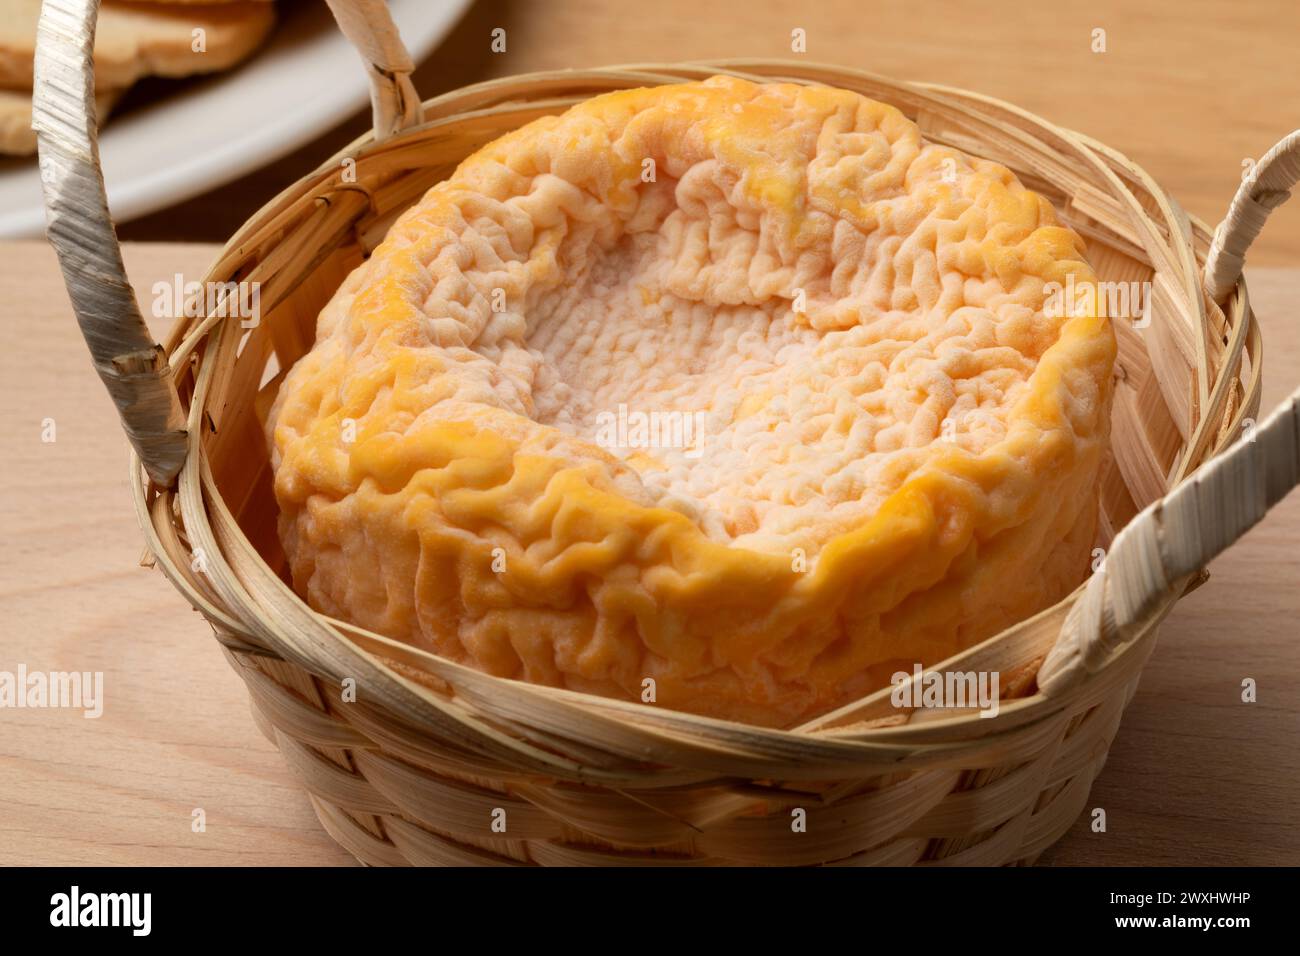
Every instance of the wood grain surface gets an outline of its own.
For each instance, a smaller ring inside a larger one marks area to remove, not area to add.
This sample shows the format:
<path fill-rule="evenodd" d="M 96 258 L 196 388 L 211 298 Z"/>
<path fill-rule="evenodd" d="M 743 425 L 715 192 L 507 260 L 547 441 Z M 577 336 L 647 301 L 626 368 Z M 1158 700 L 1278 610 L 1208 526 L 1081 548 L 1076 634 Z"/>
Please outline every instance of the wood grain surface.
<path fill-rule="evenodd" d="M 138 567 L 142 547 L 129 502 L 125 441 L 103 388 L 91 370 L 51 250 L 36 242 L 0 244 L 0 288 L 10 339 L 0 353 L 0 445 L 5 451 L 0 533 L 0 671 L 102 671 L 105 709 L 97 720 L 68 709 L 0 709 L 0 864 L 347 864 L 352 859 L 322 831 L 302 793 L 251 720 L 243 684 L 227 665 L 207 625 L 158 573 Z M 1299 864 L 1300 840 L 1295 809 L 1300 798 L 1300 646 L 1300 494 L 1294 494 L 1211 568 L 1211 581 L 1181 602 L 1168 620 L 1088 805 L 1107 811 L 1107 832 L 1092 833 L 1086 815 L 1041 861 L 1052 864 Z M 1251 298 L 1265 328 L 1265 408 L 1270 408 L 1300 382 L 1299 270 L 1251 270 Z M 154 282 L 199 278 L 216 251 L 211 245 L 127 245 L 125 260 L 147 316 Z M 1258 681 L 1258 703 L 1242 704 L 1239 687 L 1246 676 Z M 194 833 L 194 810 L 203 809 L 206 828 Z M 150 320 L 160 338 L 171 320 Z"/>
<path fill-rule="evenodd" d="M 1084 3 L 1026 3 L 1021 0 L 819 0 L 809 3 L 762 0 L 479 0 L 415 75 L 416 89 L 425 97 L 493 77 L 538 70 L 664 60 L 799 56 L 911 80 L 959 86 L 1003 99 L 1107 143 L 1138 161 L 1193 213 L 1214 224 L 1221 218 L 1241 176 L 1243 161 L 1256 158 L 1300 123 L 1300 4 L 1293 0 L 1094 0 Z M 366 129 L 369 111 L 361 111 L 342 127 L 231 185 L 123 227 L 124 236 L 135 240 L 224 241 L 266 201 Z M 1254 265 L 1300 266 L 1300 206 L 1299 202 L 1277 214 L 1253 251 Z M 167 93 L 175 81 L 153 81 L 132 92 L 123 110 Z M 496 27 L 506 30 L 506 52 L 491 52 L 491 33 Z M 791 30 L 805 30 L 807 53 L 791 52 Z M 1093 53 L 1093 30 L 1105 30 L 1106 52 Z"/>

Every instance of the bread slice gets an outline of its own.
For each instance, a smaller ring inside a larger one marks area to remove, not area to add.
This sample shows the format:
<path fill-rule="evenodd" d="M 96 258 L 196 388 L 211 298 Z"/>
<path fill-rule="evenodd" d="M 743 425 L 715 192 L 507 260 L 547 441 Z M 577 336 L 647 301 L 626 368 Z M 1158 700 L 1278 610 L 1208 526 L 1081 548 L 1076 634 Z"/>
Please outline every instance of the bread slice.
<path fill-rule="evenodd" d="M 153 2 L 116 2 L 105 0 L 99 16 L 95 47 L 95 85 L 107 89 L 124 89 L 145 76 L 178 77 L 227 69 L 246 58 L 268 35 L 275 21 L 274 5 L 261 0 L 175 5 Z M 41 0 L 0 0 L 0 87 L 16 90 L 31 90 L 33 83 L 33 64 Z"/>

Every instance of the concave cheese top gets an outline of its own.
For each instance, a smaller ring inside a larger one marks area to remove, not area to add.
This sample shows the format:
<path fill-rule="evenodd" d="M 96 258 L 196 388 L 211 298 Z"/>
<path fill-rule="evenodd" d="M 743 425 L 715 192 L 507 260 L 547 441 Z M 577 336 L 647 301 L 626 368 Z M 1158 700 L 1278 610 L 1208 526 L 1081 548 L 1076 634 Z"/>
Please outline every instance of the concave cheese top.
<path fill-rule="evenodd" d="M 843 90 L 715 78 L 703 82 L 611 93 L 530 124 L 482 148 L 408 211 L 320 315 L 317 344 L 288 374 L 271 419 L 281 530 L 296 584 L 314 606 L 499 674 L 640 699 L 645 677 L 668 684 L 672 706 L 765 722 L 789 722 L 877 679 L 882 662 L 934 657 L 1040 606 L 1067 586 L 1095 516 L 1094 478 L 1106 434 L 1114 337 L 1106 319 L 1046 308 L 1048 283 L 1094 283 L 1081 240 L 1005 168 L 926 141 L 900 111 Z M 1032 577 L 979 594 L 977 567 Z M 1051 559 L 1068 539 L 1070 561 Z"/>

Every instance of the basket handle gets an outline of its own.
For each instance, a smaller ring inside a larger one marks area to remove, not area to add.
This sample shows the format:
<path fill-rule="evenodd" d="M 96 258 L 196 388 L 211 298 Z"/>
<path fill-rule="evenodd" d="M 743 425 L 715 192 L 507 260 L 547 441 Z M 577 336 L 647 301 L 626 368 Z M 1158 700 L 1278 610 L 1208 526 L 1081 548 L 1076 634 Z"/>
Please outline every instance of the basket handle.
<path fill-rule="evenodd" d="M 422 104 L 409 77 L 416 67 L 400 37 L 385 0 L 326 0 L 341 30 L 363 57 L 371 83 L 372 125 L 375 141 L 380 142 L 420 122 L 422 118 Z"/>
<path fill-rule="evenodd" d="M 186 422 L 173 375 L 164 352 L 148 331 L 125 271 L 106 196 L 98 151 L 93 68 L 93 45 L 100 0 L 45 0 L 38 27 L 33 94 L 33 127 L 38 134 L 39 162 L 46 207 L 47 235 L 56 252 L 75 314 L 97 370 L 119 412 L 122 426 L 153 482 L 170 485 L 184 462 L 187 446 Z M 414 67 L 383 0 L 326 0 L 342 30 L 366 60 L 370 81 L 375 140 L 383 140 L 419 121 L 421 108 L 409 76 Z"/>
<path fill-rule="evenodd" d="M 1097 668 L 1115 651 L 1138 636 L 1169 594 L 1180 593 L 1192 576 L 1249 530 L 1300 481 L 1300 393 L 1299 389 L 1273 411 L 1263 423 L 1247 430 L 1232 447 L 1209 461 L 1178 486 L 1142 511 L 1117 534 L 1105 559 L 1067 615 L 1058 638 L 1039 670 L 1038 684 L 1042 693 L 1060 693 Z M 1281 140 L 1257 163 L 1240 186 L 1223 221 L 1217 227 L 1207 256 L 1204 279 L 1206 293 L 1217 303 L 1223 303 L 1241 278 L 1246 250 L 1259 233 L 1270 212 L 1284 202 L 1300 178 L 1300 130 Z"/>
<path fill-rule="evenodd" d="M 1300 482 L 1300 388 L 1227 450 L 1209 461 L 1161 499 L 1153 502 L 1119 532 L 1100 568 L 1090 577 L 1080 598 L 1069 611 L 1056 642 L 1039 669 L 1039 690 L 1048 695 L 1068 689 L 1086 674 L 1097 671 L 1112 653 L 1139 635 L 1170 594 L 1180 593 L 1192 576 L 1262 519 L 1265 513 Z"/>
<path fill-rule="evenodd" d="M 1207 256 L 1204 272 L 1204 288 L 1214 302 L 1223 304 L 1241 276 L 1247 250 L 1261 230 L 1269 214 L 1289 198 L 1291 189 L 1300 181 L 1300 130 L 1296 130 L 1276 144 L 1256 163 L 1242 182 L 1225 217 L 1216 229 Z"/>

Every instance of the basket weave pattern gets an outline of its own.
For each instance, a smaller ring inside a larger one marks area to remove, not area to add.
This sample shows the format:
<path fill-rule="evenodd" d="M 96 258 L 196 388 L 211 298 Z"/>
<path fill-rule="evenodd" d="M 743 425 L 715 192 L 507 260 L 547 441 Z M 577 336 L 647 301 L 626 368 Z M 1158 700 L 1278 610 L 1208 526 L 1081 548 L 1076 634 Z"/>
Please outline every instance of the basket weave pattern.
<path fill-rule="evenodd" d="M 588 864 L 618 862 L 911 864 L 926 861 L 979 864 L 1031 861 L 1078 818 L 1155 638 L 1154 622 L 1101 677 L 1053 700 L 1030 699 L 997 730 L 972 717 L 904 724 L 881 696 L 804 730 L 765 733 L 674 714 L 648 716 L 642 708 L 502 682 L 439 662 L 430 670 L 443 680 L 409 684 L 413 693 L 438 695 L 439 718 L 406 725 L 384 707 L 366 706 L 370 682 L 360 679 L 358 703 L 343 703 L 338 682 L 314 667 L 253 651 L 277 617 L 267 614 L 269 585 L 250 581 L 245 567 L 277 552 L 270 538 L 265 463 L 255 473 L 246 459 L 262 428 L 253 397 L 271 354 L 285 368 L 311 345 L 315 314 L 341 279 L 380 240 L 388 223 L 478 146 L 523 123 L 606 90 L 733 72 L 746 77 L 829 83 L 895 104 L 919 122 L 926 137 L 1005 163 L 1050 199 L 1087 241 L 1100 279 L 1146 282 L 1162 259 L 1168 270 L 1151 321 L 1171 341 L 1203 329 L 1205 367 L 1124 325 L 1114 424 L 1114 457 L 1104 481 L 1103 526 L 1106 539 L 1232 433 L 1254 397 L 1240 374 L 1255 332 L 1247 313 L 1226 317 L 1200 300 L 1199 265 L 1179 243 L 1185 228 L 1204 253 L 1211 239 L 1123 157 L 1008 108 L 953 91 L 907 86 L 851 73 L 778 64 L 719 65 L 651 67 L 524 77 L 457 92 L 425 104 L 425 125 L 395 141 L 354 146 L 356 183 L 340 182 L 341 156 L 266 209 L 235 238 L 208 278 L 259 280 L 268 316 L 237 353 L 236 336 L 195 321 L 180 326 L 168 351 L 189 356 L 181 392 L 198 389 L 208 363 L 215 367 L 202 402 L 214 419 L 201 454 L 213 472 L 200 500 L 175 512 L 167 492 L 152 500 L 153 526 L 188 585 L 231 621 L 215 625 L 250 692 L 259 725 L 303 781 L 324 826 L 363 862 Z M 1058 609 L 982 648 L 983 666 L 1008 672 L 1042 658 L 1063 622 Z M 219 500 L 232 510 L 233 526 L 214 528 L 208 575 L 186 574 L 192 548 L 183 544 Z M 348 630 L 361 648 L 424 673 L 432 662 Z M 1201 387 L 1218 394 L 1217 404 L 1198 410 L 1191 399 Z M 806 813 L 806 833 L 792 827 L 797 809 Z M 237 602 L 222 600 L 225 589 L 242 591 Z M 256 545 L 234 541 L 238 526 Z M 505 833 L 491 829 L 504 810 Z"/>

